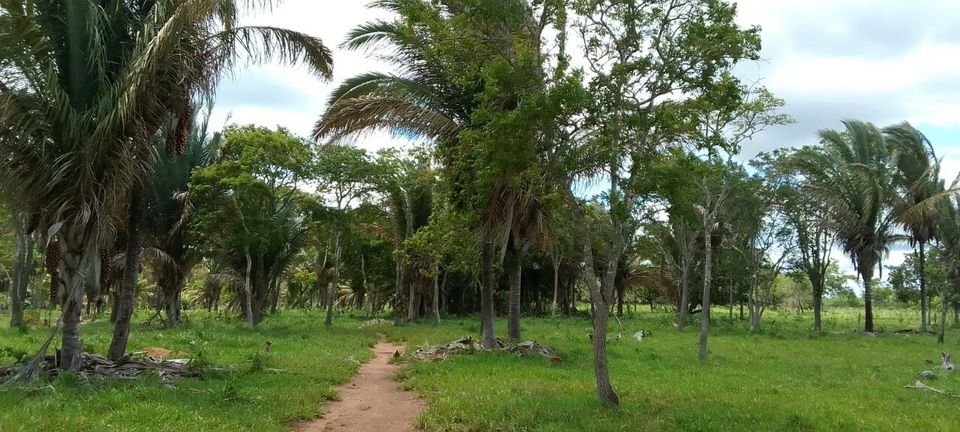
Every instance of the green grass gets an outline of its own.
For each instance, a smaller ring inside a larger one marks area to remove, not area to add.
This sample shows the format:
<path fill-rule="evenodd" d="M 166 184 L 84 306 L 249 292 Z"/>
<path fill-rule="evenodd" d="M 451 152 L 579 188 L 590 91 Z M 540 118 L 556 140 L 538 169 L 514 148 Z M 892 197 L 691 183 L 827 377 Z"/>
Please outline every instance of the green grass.
<path fill-rule="evenodd" d="M 595 398 L 591 349 L 585 332 L 591 327 L 586 317 L 525 319 L 524 336 L 556 347 L 564 362 L 554 365 L 541 358 L 520 359 L 504 352 L 452 357 L 443 362 L 410 364 L 397 378 L 427 399 L 430 405 L 417 421 L 419 427 L 432 431 L 600 431 L 629 430 L 673 431 L 956 430 L 960 422 L 957 399 L 906 388 L 919 371 L 935 368 L 923 360 L 939 361 L 940 347 L 933 336 L 882 335 L 874 338 L 856 333 L 858 310 L 832 310 L 825 316 L 825 334 L 811 334 L 809 316 L 768 312 L 762 334 L 747 334 L 745 322 L 730 321 L 717 309 L 708 364 L 697 361 L 697 323 L 682 332 L 673 329 L 671 314 L 642 312 L 624 320 L 627 338 L 610 343 L 611 377 L 623 403 L 617 410 L 601 407 Z M 0 430 L 169 430 L 173 427 L 212 431 L 284 430 L 296 420 L 317 416 L 324 401 L 335 397 L 332 386 L 347 381 L 359 362 L 367 360 L 378 330 L 413 347 L 479 333 L 476 318 L 448 319 L 438 328 L 427 324 L 358 329 L 359 318 L 341 317 L 332 329 L 323 328 L 321 314 L 287 310 L 253 331 L 243 329 L 240 320 L 193 313 L 188 324 L 173 330 L 135 328 L 130 349 L 158 346 L 200 355 L 215 366 L 237 369 L 237 373 L 178 381 L 172 388 L 153 378 L 130 381 L 83 381 L 67 375 L 50 384 L 0 391 Z M 14 362 L 14 357 L 35 348 L 46 334 L 46 329 L 19 330 L 0 328 L 0 366 Z M 916 312 L 880 310 L 876 324 L 889 332 L 914 325 Z M 102 353 L 109 344 L 110 325 L 96 322 L 82 327 L 87 347 Z M 960 394 L 960 377 L 947 376 L 930 385 Z M 950 331 L 944 349 L 960 358 L 960 332 Z M 638 343 L 628 336 L 641 328 L 655 332 L 651 338 Z M 273 341 L 273 352 L 267 359 L 259 355 L 266 339 Z M 505 334 L 503 319 L 498 321 L 498 334 Z"/>
<path fill-rule="evenodd" d="M 158 347 L 185 351 L 193 357 L 199 356 L 216 367 L 237 369 L 235 373 L 176 381 L 175 386 L 165 386 L 155 377 L 131 381 L 119 380 L 82 382 L 71 376 L 61 376 L 46 388 L 40 384 L 0 391 L 0 431 L 13 430 L 37 431 L 60 430 L 106 431 L 168 431 L 174 429 L 214 431 L 283 431 L 295 420 L 318 416 L 323 402 L 336 396 L 332 386 L 347 381 L 359 364 L 371 358 L 369 347 L 377 340 L 374 332 L 358 330 L 354 321 L 345 320 L 330 329 L 324 328 L 320 315 L 288 311 L 266 321 L 255 331 L 246 330 L 236 317 L 220 318 L 203 314 L 191 314 L 190 323 L 172 330 L 134 328 L 130 342 L 130 350 Z M 16 329 L 0 328 L 0 366 L 12 363 L 16 355 L 35 350 L 48 333 L 48 329 L 33 329 L 25 334 Z M 81 329 L 87 350 L 104 353 L 109 345 L 112 330 L 108 322 L 85 324 Z M 267 359 L 261 354 L 266 340 L 273 341 L 272 353 Z M 263 369 L 265 361 L 267 368 L 283 370 L 275 373 Z"/>
<path fill-rule="evenodd" d="M 648 312 L 623 322 L 629 335 L 641 328 L 654 331 L 653 337 L 639 343 L 629 338 L 609 344 L 611 379 L 623 402 L 619 409 L 602 408 L 594 394 L 591 348 L 585 335 L 590 326 L 588 319 L 541 319 L 524 321 L 524 336 L 556 347 L 564 360 L 561 365 L 552 365 L 542 359 L 519 359 L 507 354 L 488 354 L 451 358 L 440 363 L 415 363 L 402 377 L 407 385 L 426 397 L 431 407 L 420 417 L 420 425 L 429 430 L 591 431 L 638 430 L 673 431 L 716 431 L 957 430 L 960 426 L 958 400 L 903 387 L 914 383 L 914 374 L 934 367 L 923 360 L 939 361 L 940 349 L 933 336 L 888 336 L 870 337 L 852 333 L 856 327 L 857 311 L 828 313 L 825 324 L 830 331 L 851 330 L 851 334 L 811 334 L 809 318 L 786 313 L 768 315 L 764 334 L 747 334 L 745 323 L 717 319 L 710 338 L 710 361 L 704 365 L 697 360 L 698 326 L 681 332 L 671 327 L 673 316 Z M 388 330 L 391 338 L 415 345 L 443 341 L 477 332 L 477 324 L 471 320 L 448 322 L 439 328 L 411 326 Z M 877 322 L 891 330 L 905 328 L 913 312 L 882 311 Z M 960 394 L 960 377 L 947 377 L 930 384 Z M 950 336 L 945 349 L 957 351 L 958 337 Z"/>

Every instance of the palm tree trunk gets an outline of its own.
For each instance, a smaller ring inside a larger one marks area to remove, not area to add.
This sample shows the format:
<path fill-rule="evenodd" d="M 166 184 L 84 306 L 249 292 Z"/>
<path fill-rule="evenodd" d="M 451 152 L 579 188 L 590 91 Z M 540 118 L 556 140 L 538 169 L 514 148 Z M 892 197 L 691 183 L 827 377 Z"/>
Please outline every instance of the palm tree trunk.
<path fill-rule="evenodd" d="M 864 285 L 864 300 L 865 308 L 864 331 L 867 332 L 874 332 L 872 295 L 872 271 L 867 274 L 860 273 L 862 274 Z"/>
<path fill-rule="evenodd" d="M 10 286 L 10 304 L 11 316 L 10 327 L 17 327 L 23 324 L 23 318 L 24 294 L 21 288 L 24 284 L 26 278 L 27 264 L 26 229 L 23 219 L 17 211 L 11 211 L 11 220 L 14 225 L 16 233 L 16 239 L 15 260 L 13 266 L 13 280 Z"/>
<path fill-rule="evenodd" d="M 493 243 L 488 239 L 484 245 L 481 254 L 481 328 L 483 339 L 483 347 L 490 349 L 497 347 L 494 326 L 493 272 L 494 254 L 495 253 Z"/>
<path fill-rule="evenodd" d="M 125 269 L 119 295 L 117 296 L 114 331 L 108 355 L 111 360 L 118 360 L 125 354 L 130 330 L 130 324 L 135 307 L 140 251 L 139 230 L 140 216 L 142 212 L 142 187 L 135 185 L 131 190 L 128 212 L 126 249 L 125 254 Z"/>
<path fill-rule="evenodd" d="M 929 319 L 926 289 L 925 260 L 925 241 L 918 241 L 919 271 L 920 299 L 921 313 L 921 332 L 926 332 L 928 328 Z"/>
<path fill-rule="evenodd" d="M 341 233 L 338 228 L 334 238 L 334 254 L 333 258 L 334 272 L 332 284 L 328 292 L 327 303 L 327 312 L 325 322 L 325 326 L 332 326 L 333 322 L 334 306 L 339 285 L 340 266 L 341 256 Z"/>
<path fill-rule="evenodd" d="M 508 316 L 508 338 L 513 341 L 518 341 L 521 337 L 521 330 L 520 326 L 521 316 L 521 290 L 522 274 L 521 257 L 517 251 L 514 261 L 511 265 Z"/>
<path fill-rule="evenodd" d="M 80 339 L 80 330 L 79 326 L 83 304 L 84 290 L 89 277 L 89 273 L 94 262 L 99 262 L 96 237 L 92 234 L 97 229 L 92 226 L 80 226 L 78 227 L 65 227 L 59 243 L 61 254 L 61 273 L 66 289 L 63 311 L 60 368 L 64 370 L 71 370 L 79 367 L 83 343 Z"/>

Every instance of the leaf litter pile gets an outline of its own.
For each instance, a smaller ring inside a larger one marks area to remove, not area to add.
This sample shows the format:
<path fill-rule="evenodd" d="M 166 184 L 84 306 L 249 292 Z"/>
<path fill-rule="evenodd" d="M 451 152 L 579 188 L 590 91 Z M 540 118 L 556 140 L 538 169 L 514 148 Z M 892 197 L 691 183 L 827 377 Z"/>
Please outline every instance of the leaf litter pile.
<path fill-rule="evenodd" d="M 470 337 L 465 337 L 445 344 L 419 347 L 413 354 L 412 358 L 417 361 L 441 361 L 452 355 L 461 355 L 487 351 L 503 351 L 513 353 L 520 357 L 540 356 L 546 358 L 552 363 L 559 363 L 563 360 L 558 356 L 554 348 L 532 341 L 527 341 L 516 344 L 508 344 L 497 338 L 497 347 L 488 350 L 483 348 L 482 344 Z"/>
<path fill-rule="evenodd" d="M 129 354 L 117 361 L 113 361 L 102 355 L 84 352 L 80 356 L 80 366 L 77 371 L 86 377 L 132 379 L 151 373 L 158 375 L 162 382 L 169 383 L 183 377 L 200 377 L 202 370 L 190 367 L 190 359 L 186 358 L 167 359 L 171 354 L 178 354 L 162 348 L 150 348 L 145 351 Z M 44 358 L 40 366 L 40 372 L 55 374 L 60 372 L 58 367 L 59 355 L 52 355 Z M 19 372 L 23 365 L 0 368 L 0 377 L 13 376 Z"/>

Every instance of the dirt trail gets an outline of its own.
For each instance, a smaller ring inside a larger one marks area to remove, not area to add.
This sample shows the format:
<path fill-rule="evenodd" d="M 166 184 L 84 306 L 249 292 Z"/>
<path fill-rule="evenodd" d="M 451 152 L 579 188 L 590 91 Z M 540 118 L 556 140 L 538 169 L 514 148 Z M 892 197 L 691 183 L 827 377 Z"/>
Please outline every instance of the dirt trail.
<path fill-rule="evenodd" d="M 397 388 L 397 383 L 389 379 L 397 367 L 389 362 L 397 350 L 403 352 L 403 348 L 387 342 L 383 338 L 373 349 L 375 356 L 373 360 L 361 366 L 358 373 L 351 382 L 339 388 L 341 399 L 330 404 L 324 417 L 298 426 L 293 430 L 302 432 L 351 431 L 365 432 L 370 431 L 412 432 L 416 431 L 412 424 L 414 419 L 424 406 L 424 402 L 414 393 L 402 391 Z"/>

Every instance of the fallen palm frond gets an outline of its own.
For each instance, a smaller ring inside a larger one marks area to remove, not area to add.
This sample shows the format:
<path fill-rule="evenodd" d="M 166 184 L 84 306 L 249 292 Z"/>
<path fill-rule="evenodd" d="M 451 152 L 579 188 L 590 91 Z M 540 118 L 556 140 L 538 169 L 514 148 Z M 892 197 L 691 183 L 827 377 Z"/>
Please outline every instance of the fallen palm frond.
<path fill-rule="evenodd" d="M 201 375 L 201 370 L 189 367 L 190 359 L 172 359 L 168 360 L 152 357 L 146 353 L 137 353 L 129 355 L 117 361 L 113 361 L 101 355 L 83 352 L 80 356 L 80 365 L 77 369 L 78 373 L 87 377 L 133 379 L 141 376 L 146 373 L 156 373 L 163 382 L 169 382 L 182 377 L 197 377 Z M 58 355 L 44 357 L 40 369 L 45 372 L 58 373 Z M 12 375 L 18 373 L 23 366 L 14 366 L 0 369 L 0 376 Z"/>
<path fill-rule="evenodd" d="M 910 386 L 904 386 L 907 388 L 932 391 L 939 394 L 947 396 L 956 398 L 960 398 L 960 395 L 947 392 L 943 390 L 934 388 L 927 385 L 918 380 L 914 385 Z"/>

